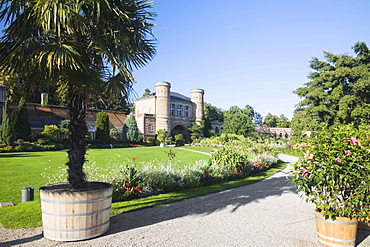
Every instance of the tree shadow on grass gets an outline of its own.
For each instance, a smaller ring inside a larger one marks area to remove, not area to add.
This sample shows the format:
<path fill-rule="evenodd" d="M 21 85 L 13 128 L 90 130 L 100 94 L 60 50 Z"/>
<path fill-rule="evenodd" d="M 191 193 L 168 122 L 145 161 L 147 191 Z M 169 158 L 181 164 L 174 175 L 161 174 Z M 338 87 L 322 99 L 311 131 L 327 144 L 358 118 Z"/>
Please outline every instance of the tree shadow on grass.
<path fill-rule="evenodd" d="M 21 152 L 19 153 L 0 153 L 0 157 L 3 158 L 15 158 L 32 157 L 41 156 L 35 152 L 29 153 L 25 152 Z"/>
<path fill-rule="evenodd" d="M 111 217 L 111 226 L 107 234 L 114 234 L 119 232 L 146 226 L 166 221 L 191 215 L 206 215 L 231 207 L 231 212 L 235 212 L 240 207 L 252 202 L 256 202 L 269 197 L 279 196 L 286 192 L 295 193 L 295 188 L 293 184 L 290 184 L 286 177 L 287 173 L 284 171 L 267 179 L 253 184 L 227 190 L 202 196 L 200 196 L 176 202 L 124 213 L 117 215 Z"/>

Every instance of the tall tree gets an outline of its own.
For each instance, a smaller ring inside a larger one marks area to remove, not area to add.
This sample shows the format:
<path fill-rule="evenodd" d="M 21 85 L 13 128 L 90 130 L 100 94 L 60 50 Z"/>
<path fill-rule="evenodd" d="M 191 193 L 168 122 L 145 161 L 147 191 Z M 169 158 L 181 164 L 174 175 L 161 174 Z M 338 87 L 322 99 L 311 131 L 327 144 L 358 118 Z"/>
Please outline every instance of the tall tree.
<path fill-rule="evenodd" d="M 264 124 L 265 124 L 272 128 L 277 127 L 277 125 L 279 122 L 279 117 L 270 113 L 269 113 L 265 116 L 264 120 Z"/>
<path fill-rule="evenodd" d="M 254 124 L 257 125 L 261 125 L 263 123 L 261 114 L 255 111 L 253 107 L 249 105 L 246 105 L 242 110 L 244 113 L 251 117 Z"/>
<path fill-rule="evenodd" d="M 355 123 L 356 125 L 362 122 L 370 122 L 370 53 L 366 43 L 362 42 L 358 42 L 352 48 L 356 56 L 344 55 L 335 55 L 328 52 L 324 52 L 326 61 L 322 61 L 317 58 L 313 58 L 310 62 L 310 68 L 314 70 L 309 76 L 310 81 L 306 83 L 304 87 L 301 87 L 295 90 L 296 94 L 303 99 L 299 104 L 300 107 L 306 107 L 305 114 L 309 114 L 313 118 L 317 119 L 319 123 L 325 123 L 329 126 L 340 124 Z"/>
<path fill-rule="evenodd" d="M 288 118 L 283 114 L 281 114 L 278 119 L 278 123 L 277 123 L 276 127 L 281 128 L 289 128 L 290 126 L 290 122 Z"/>
<path fill-rule="evenodd" d="M 224 125 L 222 133 L 224 133 L 228 134 L 228 133 L 241 135 L 246 136 L 251 136 L 255 131 L 255 127 L 250 116 L 247 115 L 242 113 L 237 113 L 230 116 L 225 119 Z"/>
<path fill-rule="evenodd" d="M 16 112 L 16 115 L 14 123 L 15 137 L 17 138 L 24 139 L 28 139 L 29 136 L 31 132 L 30 131 L 30 127 L 28 115 L 25 98 L 23 96 L 19 102 L 18 107 L 18 108 Z"/>
<path fill-rule="evenodd" d="M 252 117 L 250 115 L 250 111 L 244 111 L 238 107 L 237 106 L 233 106 L 232 105 L 225 115 L 226 116 L 223 127 L 222 133 L 228 133 L 237 134 L 245 136 L 251 136 L 256 133 L 255 132 L 255 127 L 252 121 Z"/>
<path fill-rule="evenodd" d="M 125 124 L 127 128 L 126 133 L 126 138 L 130 143 L 137 141 L 139 133 L 138 127 L 137 124 L 135 117 L 133 113 L 130 113 L 129 117 L 126 119 Z"/>
<path fill-rule="evenodd" d="M 8 105 L 8 101 L 6 101 L 5 105 L 4 116 L 3 120 L 0 126 L 0 143 L 7 144 L 5 145 L 9 145 L 13 144 L 14 140 L 14 125 L 12 119 L 12 114 L 10 114 Z"/>
<path fill-rule="evenodd" d="M 202 136 L 207 137 L 209 137 L 215 134 L 215 132 L 212 128 L 212 121 L 224 122 L 224 117 L 223 113 L 221 109 L 208 103 L 204 103 L 204 114 L 201 123 L 201 130 Z M 191 129 L 196 132 L 198 131 L 196 126 L 195 126 Z"/>
<path fill-rule="evenodd" d="M 205 103 L 204 106 L 204 114 L 205 118 L 209 119 L 211 121 L 216 121 L 223 122 L 224 120 L 224 115 L 221 109 L 221 108 L 216 107 L 209 103 Z"/>
<path fill-rule="evenodd" d="M 314 118 L 309 114 L 302 108 L 300 108 L 296 110 L 290 125 L 293 133 L 291 140 L 293 144 L 298 143 L 305 142 L 310 135 L 309 133 L 313 131 L 315 131 L 319 129 L 319 125 L 318 120 Z"/>
<path fill-rule="evenodd" d="M 97 114 L 96 123 L 96 141 L 103 144 L 108 143 L 110 139 L 109 130 L 109 117 L 107 113 L 105 112 L 100 112 Z"/>
<path fill-rule="evenodd" d="M 71 190 L 77 190 L 86 186 L 85 174 L 83 170 L 86 150 L 85 140 L 87 99 L 92 95 L 98 95 L 107 90 L 113 92 L 117 91 L 126 96 L 134 80 L 132 70 L 143 66 L 152 59 L 155 53 L 154 40 L 151 35 L 152 21 L 155 15 L 147 10 L 153 5 L 146 0 L 100 0 L 96 1 L 84 0 L 0 0 L 0 20 L 7 26 L 0 40 L 0 71 L 5 75 L 18 75 L 22 78 L 26 78 L 25 83 L 36 86 L 45 83 L 51 85 L 57 85 L 66 96 L 67 106 L 69 110 L 70 149 L 68 153 L 68 179 Z"/>

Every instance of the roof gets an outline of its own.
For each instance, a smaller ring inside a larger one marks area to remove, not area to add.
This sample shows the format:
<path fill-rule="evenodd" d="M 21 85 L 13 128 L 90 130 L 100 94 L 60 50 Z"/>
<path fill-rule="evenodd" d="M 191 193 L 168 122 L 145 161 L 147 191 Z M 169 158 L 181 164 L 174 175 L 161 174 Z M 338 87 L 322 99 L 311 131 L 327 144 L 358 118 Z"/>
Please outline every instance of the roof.
<path fill-rule="evenodd" d="M 175 92 L 170 92 L 170 99 L 174 100 L 191 101 L 191 98 L 183 95 L 179 93 Z M 150 94 L 149 94 L 145 96 L 141 97 L 135 100 L 144 100 L 148 99 L 153 98 L 156 96 L 156 93 L 152 93 Z"/>
<path fill-rule="evenodd" d="M 174 92 L 170 92 L 170 98 L 173 99 L 180 100 L 191 101 L 191 99 L 190 98 L 179 93 Z"/>
<path fill-rule="evenodd" d="M 54 125 L 59 126 L 63 120 L 69 119 L 68 113 L 68 109 L 66 107 L 49 105 L 43 106 L 37 104 L 27 103 L 27 110 L 30 126 L 32 130 L 43 129 L 45 125 Z M 104 111 L 108 114 L 110 124 L 110 128 L 122 129 L 125 121 L 127 117 L 125 113 L 121 112 L 103 110 L 89 109 L 86 112 L 86 123 L 89 130 L 95 129 L 96 116 L 98 112 Z M 9 104 L 9 108 L 12 110 L 17 108 L 17 104 Z"/>

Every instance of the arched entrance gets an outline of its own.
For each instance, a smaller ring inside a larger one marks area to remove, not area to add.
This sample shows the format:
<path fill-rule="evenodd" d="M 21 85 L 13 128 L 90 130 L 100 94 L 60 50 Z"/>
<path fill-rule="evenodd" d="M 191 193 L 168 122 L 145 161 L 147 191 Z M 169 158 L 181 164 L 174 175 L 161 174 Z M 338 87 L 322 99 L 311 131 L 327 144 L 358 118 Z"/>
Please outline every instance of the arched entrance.
<path fill-rule="evenodd" d="M 185 126 L 181 125 L 177 125 L 172 129 L 171 133 L 171 137 L 172 135 L 173 137 L 178 134 L 182 134 L 184 137 L 185 143 L 189 143 L 190 141 L 190 136 L 188 130 Z"/>

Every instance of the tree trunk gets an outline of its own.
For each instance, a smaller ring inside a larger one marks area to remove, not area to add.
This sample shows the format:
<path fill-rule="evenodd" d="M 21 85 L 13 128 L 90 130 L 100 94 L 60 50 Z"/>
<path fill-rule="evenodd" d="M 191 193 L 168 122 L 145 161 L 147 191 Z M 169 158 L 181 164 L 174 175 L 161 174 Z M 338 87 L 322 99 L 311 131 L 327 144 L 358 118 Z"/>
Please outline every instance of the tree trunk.
<path fill-rule="evenodd" d="M 85 120 L 86 118 L 86 97 L 85 93 L 75 90 L 70 87 L 69 94 L 69 101 L 68 105 L 70 121 L 69 128 L 69 136 L 70 148 L 68 152 L 68 157 L 69 161 L 67 162 L 68 170 L 68 180 L 70 184 L 70 190 L 77 190 L 86 187 L 86 176 L 83 170 L 83 165 L 85 161 L 86 148 L 85 143 L 85 134 L 87 129 Z"/>

